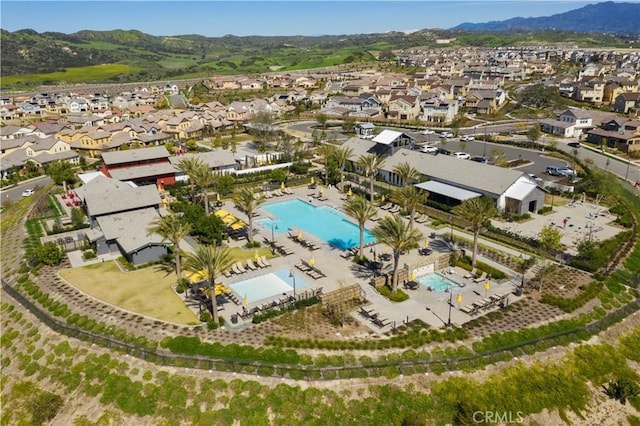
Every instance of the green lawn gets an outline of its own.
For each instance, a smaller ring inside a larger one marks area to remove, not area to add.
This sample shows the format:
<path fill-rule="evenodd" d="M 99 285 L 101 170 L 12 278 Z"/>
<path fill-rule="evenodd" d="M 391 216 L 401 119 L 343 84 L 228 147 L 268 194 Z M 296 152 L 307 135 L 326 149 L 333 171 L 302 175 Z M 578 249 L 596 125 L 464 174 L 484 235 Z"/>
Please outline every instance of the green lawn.
<path fill-rule="evenodd" d="M 170 287 L 176 281 L 173 273 L 168 274 L 154 267 L 123 273 L 117 266 L 115 262 L 104 262 L 77 268 L 64 270 L 59 274 L 73 285 L 84 292 L 98 299 L 133 312 L 165 321 L 182 324 L 199 324 L 198 318 L 191 310 L 187 308 L 181 298 Z"/>
<path fill-rule="evenodd" d="M 10 86 L 22 84 L 37 84 L 70 83 L 75 83 L 97 81 L 105 81 L 112 77 L 122 74 L 140 71 L 141 68 L 131 66 L 123 64 L 105 64 L 99 65 L 74 68 L 70 68 L 62 72 L 49 73 L 43 74 L 34 74 L 14 76 L 3 76 L 2 80 L 3 86 Z"/>

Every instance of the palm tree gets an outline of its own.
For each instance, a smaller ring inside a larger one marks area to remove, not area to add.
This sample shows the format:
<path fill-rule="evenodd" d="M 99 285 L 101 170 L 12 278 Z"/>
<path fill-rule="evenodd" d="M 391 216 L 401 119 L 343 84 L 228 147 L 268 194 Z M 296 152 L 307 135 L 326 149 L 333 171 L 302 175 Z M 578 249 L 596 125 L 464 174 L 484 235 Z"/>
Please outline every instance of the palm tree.
<path fill-rule="evenodd" d="M 208 188 L 216 182 L 217 178 L 209 168 L 207 165 L 203 164 L 192 171 L 192 175 L 190 177 L 196 187 L 200 189 L 204 204 L 205 212 L 207 216 L 209 215 Z"/>
<path fill-rule="evenodd" d="M 476 263 L 477 246 L 479 234 L 484 222 L 496 216 L 497 212 L 494 202 L 490 197 L 480 197 L 478 198 L 472 198 L 465 201 L 461 204 L 453 208 L 452 212 L 470 223 L 474 234 L 472 258 L 472 267 L 475 267 Z"/>
<path fill-rule="evenodd" d="M 334 146 L 327 144 L 323 144 L 317 147 L 317 153 L 322 157 L 324 165 L 324 180 L 325 184 L 328 183 L 328 174 L 329 172 L 328 168 L 329 164 L 329 160 L 333 155 L 335 148 Z"/>
<path fill-rule="evenodd" d="M 208 283 L 210 293 L 209 294 L 211 302 L 211 312 L 214 322 L 218 325 L 218 317 L 217 302 L 215 294 L 215 281 L 217 276 L 224 271 L 228 270 L 233 262 L 230 252 L 228 248 L 208 245 L 200 245 L 195 249 L 193 253 L 190 253 L 185 256 L 185 269 L 194 273 L 200 273 Z"/>
<path fill-rule="evenodd" d="M 344 191 L 344 183 L 343 185 L 344 173 L 345 167 L 347 162 L 353 154 L 353 149 L 347 146 L 343 146 L 335 149 L 334 154 L 336 160 L 340 168 L 340 190 Z"/>
<path fill-rule="evenodd" d="M 200 167 L 205 164 L 197 157 L 188 157 L 180 160 L 177 165 L 177 168 L 189 177 L 189 193 L 191 199 L 193 202 L 194 190 L 195 185 L 192 177 L 196 169 Z"/>
<path fill-rule="evenodd" d="M 359 256 L 363 257 L 365 223 L 377 214 L 376 208 L 362 196 L 354 196 L 347 199 L 343 206 L 346 213 L 354 218 L 358 222 L 360 231 L 359 238 Z"/>
<path fill-rule="evenodd" d="M 399 177 L 401 181 L 401 186 L 405 186 L 411 184 L 419 179 L 421 175 L 421 173 L 407 162 L 406 162 L 395 165 L 392 171 Z"/>
<path fill-rule="evenodd" d="M 248 234 L 249 242 L 253 244 L 253 213 L 264 201 L 264 197 L 260 195 L 257 198 L 252 187 L 246 187 L 235 193 L 233 197 L 235 203 L 240 210 L 248 216 L 248 227 L 249 225 Z"/>
<path fill-rule="evenodd" d="M 153 221 L 148 229 L 148 234 L 155 233 L 161 236 L 163 242 L 170 241 L 173 245 L 175 258 L 177 280 L 179 284 L 182 277 L 181 264 L 180 241 L 190 233 L 191 229 L 191 225 L 183 220 L 174 213 L 170 214 L 170 215 L 158 218 Z"/>
<path fill-rule="evenodd" d="M 409 228 L 407 224 L 400 215 L 396 215 L 387 216 L 380 220 L 378 224 L 371 232 L 378 242 L 385 244 L 390 247 L 393 253 L 394 264 L 393 265 L 393 272 L 392 293 L 396 293 L 398 284 L 398 276 L 397 272 L 401 253 L 418 247 L 420 241 L 423 237 L 422 233 L 416 229 Z"/>
<path fill-rule="evenodd" d="M 394 201 L 401 205 L 405 210 L 409 210 L 409 227 L 413 228 L 416 209 L 417 207 L 426 203 L 429 193 L 418 188 L 412 185 L 397 188 L 393 195 Z"/>
<path fill-rule="evenodd" d="M 364 171 L 364 174 L 370 178 L 370 201 L 373 202 L 374 196 L 374 183 L 376 175 L 379 170 L 384 164 L 384 158 L 373 153 L 366 155 L 361 155 L 357 162 L 358 167 Z"/>

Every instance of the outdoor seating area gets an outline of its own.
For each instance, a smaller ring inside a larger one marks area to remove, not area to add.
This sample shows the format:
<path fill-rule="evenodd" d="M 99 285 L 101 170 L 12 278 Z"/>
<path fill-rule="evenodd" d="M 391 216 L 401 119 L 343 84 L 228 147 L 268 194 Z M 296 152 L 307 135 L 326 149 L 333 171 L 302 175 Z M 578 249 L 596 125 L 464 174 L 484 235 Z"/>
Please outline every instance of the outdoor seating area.
<path fill-rule="evenodd" d="M 294 252 L 283 244 L 279 243 L 280 242 L 270 240 L 265 237 L 263 240 L 266 245 L 275 253 L 276 252 L 281 255 L 283 256 L 287 256 L 293 254 Z"/>
<path fill-rule="evenodd" d="M 312 263 L 314 262 L 308 262 L 302 259 L 301 259 L 299 264 L 294 265 L 296 268 L 305 273 L 311 277 L 315 280 L 326 277 L 327 276 Z"/>
<path fill-rule="evenodd" d="M 229 236 L 234 239 L 241 239 L 246 238 L 245 231 L 247 224 L 243 221 L 224 209 L 219 209 L 214 212 L 214 216 L 215 215 L 220 218 L 225 225 Z"/>
<path fill-rule="evenodd" d="M 375 325 L 380 328 L 383 328 L 390 324 L 389 320 L 380 316 L 378 312 L 377 312 L 372 309 L 367 309 L 363 307 L 359 307 L 359 314 L 369 320 Z"/>
<path fill-rule="evenodd" d="M 288 235 L 290 239 L 308 249 L 312 251 L 314 251 L 320 249 L 320 246 L 319 246 L 313 242 L 304 238 L 303 237 L 301 232 L 297 233 L 299 234 L 295 234 L 289 233 Z"/>
<path fill-rule="evenodd" d="M 460 312 L 461 311 L 471 316 L 478 315 L 481 311 L 485 311 L 499 306 L 503 307 L 507 304 L 508 295 L 496 293 L 497 294 L 492 295 L 489 297 L 483 298 L 469 305 L 460 308 Z"/>
<path fill-rule="evenodd" d="M 297 301 L 310 299 L 310 298 L 319 296 L 322 292 L 322 287 L 315 289 L 308 289 L 300 293 L 295 296 L 291 295 L 283 295 L 269 302 L 261 303 L 248 309 L 246 302 L 242 305 L 242 311 L 238 313 L 239 317 L 246 321 L 256 315 L 265 313 L 275 309 L 285 309 Z M 231 293 L 231 294 L 237 301 L 237 297 Z"/>

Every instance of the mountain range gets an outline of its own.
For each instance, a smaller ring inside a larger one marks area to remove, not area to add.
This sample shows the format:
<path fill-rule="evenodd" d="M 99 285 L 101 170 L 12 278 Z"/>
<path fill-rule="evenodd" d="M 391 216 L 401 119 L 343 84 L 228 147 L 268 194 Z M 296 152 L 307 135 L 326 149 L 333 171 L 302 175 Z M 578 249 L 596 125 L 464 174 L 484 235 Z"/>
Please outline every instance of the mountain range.
<path fill-rule="evenodd" d="M 633 35 L 640 35 L 640 3 L 627 3 L 606 2 L 588 5 L 582 8 L 546 17 L 525 18 L 518 17 L 502 21 L 494 21 L 483 23 L 463 23 L 451 29 L 482 32 L 495 32 L 531 30 L 535 31 L 546 30 L 557 30 L 587 33 L 607 33 Z"/>

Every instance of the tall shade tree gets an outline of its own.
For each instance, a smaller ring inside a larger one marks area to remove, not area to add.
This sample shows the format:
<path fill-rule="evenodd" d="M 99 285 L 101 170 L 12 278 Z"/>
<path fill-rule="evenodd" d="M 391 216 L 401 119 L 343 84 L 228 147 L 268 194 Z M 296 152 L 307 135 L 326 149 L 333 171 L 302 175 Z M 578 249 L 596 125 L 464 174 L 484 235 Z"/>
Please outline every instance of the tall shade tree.
<path fill-rule="evenodd" d="M 340 190 L 344 191 L 344 173 L 346 164 L 349 159 L 353 154 L 353 149 L 346 146 L 342 146 L 334 150 L 334 156 L 340 168 Z"/>
<path fill-rule="evenodd" d="M 207 282 L 209 289 L 209 295 L 211 302 L 211 313 L 215 323 L 219 324 L 217 302 L 215 294 L 215 280 L 221 273 L 229 269 L 233 263 L 233 259 L 228 248 L 208 245 L 200 245 L 191 253 L 185 254 L 185 269 L 191 272 L 200 274 Z"/>
<path fill-rule="evenodd" d="M 411 184 L 420 179 L 421 173 L 407 162 L 396 164 L 398 165 L 394 166 L 393 171 L 401 180 L 401 186 L 406 186 Z"/>
<path fill-rule="evenodd" d="M 374 153 L 360 156 L 357 162 L 358 167 L 362 169 L 364 173 L 370 180 L 370 201 L 373 202 L 374 196 L 374 184 L 375 178 L 377 174 L 380 169 L 384 164 L 384 158 Z"/>
<path fill-rule="evenodd" d="M 453 208 L 453 213 L 461 217 L 465 220 L 470 223 L 474 235 L 472 257 L 472 267 L 475 267 L 476 263 L 477 248 L 478 238 L 484 222 L 496 216 L 498 212 L 492 199 L 488 197 L 479 197 L 477 198 L 472 198 L 465 201 L 461 204 Z"/>
<path fill-rule="evenodd" d="M 417 207 L 426 203 L 429 193 L 426 191 L 419 189 L 413 185 L 409 185 L 397 189 L 393 194 L 393 200 L 404 208 L 402 209 L 409 210 L 409 227 L 413 228 L 416 210 Z"/>
<path fill-rule="evenodd" d="M 172 243 L 174 247 L 174 251 L 176 270 L 178 284 L 182 278 L 181 263 L 180 241 L 186 237 L 191 231 L 191 225 L 182 219 L 174 213 L 170 214 L 170 215 L 158 218 L 153 221 L 148 229 L 148 234 L 155 233 L 161 236 L 163 240 L 161 241 L 168 241 Z"/>
<path fill-rule="evenodd" d="M 240 210 L 247 215 L 248 221 L 248 238 L 250 243 L 253 243 L 253 220 L 254 212 L 265 200 L 263 196 L 256 196 L 253 189 L 254 188 L 246 187 L 235 193 L 233 197 L 235 203 Z"/>
<path fill-rule="evenodd" d="M 322 159 L 324 166 L 324 182 L 327 184 L 329 175 L 329 159 L 334 155 L 335 147 L 331 145 L 327 144 L 323 144 L 317 147 L 317 151 L 318 155 L 320 155 Z"/>
<path fill-rule="evenodd" d="M 373 235 L 379 243 L 385 244 L 390 247 L 393 253 L 393 270 L 392 293 L 396 293 L 398 285 L 398 269 L 401 253 L 418 247 L 421 239 L 423 239 L 423 234 L 416 229 L 411 229 L 400 215 L 394 214 L 395 215 L 387 216 L 380 220 L 377 226 L 371 231 Z"/>
<path fill-rule="evenodd" d="M 345 212 L 357 220 L 359 227 L 359 256 L 363 257 L 364 241 L 364 233 L 366 221 L 371 219 L 378 213 L 374 205 L 361 196 L 354 196 L 347 199 L 343 206 Z"/>
<path fill-rule="evenodd" d="M 207 165 L 203 164 L 196 168 L 190 177 L 191 180 L 193 180 L 195 186 L 201 191 L 201 195 L 203 199 L 205 211 L 206 215 L 208 216 L 210 212 L 208 199 L 208 195 L 209 187 L 216 183 L 217 178 L 215 174 L 211 171 Z"/>

